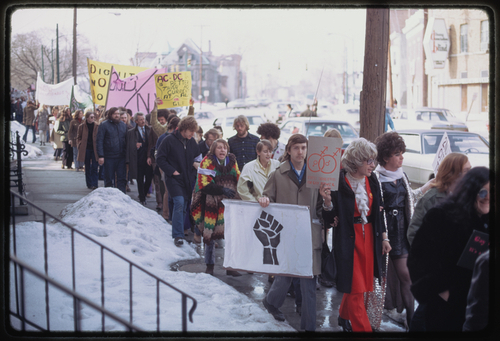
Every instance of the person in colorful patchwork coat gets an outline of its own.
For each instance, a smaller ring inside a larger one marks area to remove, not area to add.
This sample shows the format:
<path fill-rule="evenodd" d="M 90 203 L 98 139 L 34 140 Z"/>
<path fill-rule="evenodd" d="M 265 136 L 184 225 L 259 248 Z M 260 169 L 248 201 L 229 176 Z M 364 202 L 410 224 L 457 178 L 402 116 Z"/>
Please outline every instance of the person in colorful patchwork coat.
<path fill-rule="evenodd" d="M 222 202 L 223 198 L 240 199 L 237 190 L 237 184 L 240 176 L 240 172 L 235 155 L 229 152 L 229 146 L 226 140 L 218 139 L 211 145 L 209 152 L 203 159 L 198 170 L 197 180 L 193 192 L 192 198 L 191 211 L 195 224 L 203 236 L 203 240 L 205 244 L 205 253 L 206 273 L 213 275 L 215 262 L 215 240 L 224 238 L 224 206 Z M 237 276 L 242 276 L 237 272 L 228 270 L 226 275 Z"/>

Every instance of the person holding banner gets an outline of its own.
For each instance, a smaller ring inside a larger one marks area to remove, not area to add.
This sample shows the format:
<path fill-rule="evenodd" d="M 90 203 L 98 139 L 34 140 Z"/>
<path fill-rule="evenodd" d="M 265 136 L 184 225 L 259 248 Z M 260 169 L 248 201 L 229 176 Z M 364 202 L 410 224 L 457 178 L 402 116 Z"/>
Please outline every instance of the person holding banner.
<path fill-rule="evenodd" d="M 203 241 L 205 244 L 205 253 L 206 273 L 213 275 L 215 262 L 215 240 L 224 238 L 224 205 L 221 199 L 230 198 L 240 199 L 237 190 L 237 185 L 240 174 L 235 155 L 229 152 L 230 148 L 226 140 L 220 139 L 216 139 L 212 144 L 209 151 L 199 165 L 197 179 L 193 190 L 191 212 L 196 226 L 203 236 Z M 236 277 L 241 275 L 237 271 L 227 270 L 226 274 Z"/>
<path fill-rule="evenodd" d="M 415 190 L 410 187 L 409 180 L 402 168 L 406 147 L 403 138 L 396 132 L 387 132 L 377 137 L 375 141 L 377 148 L 377 159 L 378 165 L 375 170 L 381 182 L 383 193 L 383 203 L 387 225 L 388 237 L 391 241 L 391 247 L 389 263 L 387 294 L 388 298 L 396 297 L 396 292 L 400 292 L 406 313 L 406 329 L 408 330 L 414 311 L 414 299 L 410 291 L 411 281 L 406 263 L 410 246 L 406 235 L 416 202 L 430 189 L 434 180 L 431 180 L 423 186 Z M 392 309 L 394 305 L 390 305 L 387 309 Z M 391 302 L 396 300 L 392 298 Z"/>
<path fill-rule="evenodd" d="M 487 167 L 474 167 L 463 176 L 456 186 L 455 190 L 440 204 L 430 209 L 423 218 L 422 225 L 415 235 L 408 258 L 408 266 L 412 282 L 411 290 L 419 305 L 423 305 L 423 315 L 425 331 L 462 331 L 466 316 L 467 298 L 472 279 L 474 262 L 479 254 L 475 252 L 469 252 L 468 244 L 472 235 L 482 233 L 488 237 L 489 231 L 490 187 L 490 177 L 495 176 Z M 472 263 L 470 268 L 463 265 L 461 259 L 467 259 Z"/>
<path fill-rule="evenodd" d="M 391 248 L 383 219 L 381 189 L 377 177 L 373 171 L 376 164 L 377 149 L 375 145 L 363 138 L 358 138 L 349 144 L 342 157 L 342 169 L 340 169 L 338 191 L 333 191 L 323 182 L 320 187 L 320 194 L 323 199 L 323 220 L 326 225 L 335 224 L 336 216 L 338 222 L 334 232 L 333 247 L 337 269 L 336 287 L 338 291 L 344 293 L 339 311 L 338 323 L 344 331 L 353 332 L 373 332 L 365 304 L 364 294 L 374 290 L 374 277 L 382 281 L 382 256 L 389 253 Z M 381 314 L 383 307 L 383 303 L 379 308 Z"/>
<path fill-rule="evenodd" d="M 264 188 L 263 196 L 258 199 L 260 206 L 265 208 L 271 203 L 278 203 L 308 206 L 312 208 L 316 206 L 318 195 L 317 189 L 307 188 L 306 183 L 306 174 L 307 170 L 306 159 L 308 140 L 303 134 L 295 134 L 290 137 L 286 146 L 286 153 L 283 161 L 270 176 Z M 313 223 L 316 216 L 315 209 L 310 210 L 312 241 L 313 267 L 312 271 L 314 278 L 300 277 L 300 287 L 302 296 L 301 313 L 301 329 L 308 331 L 315 331 L 316 327 L 316 276 L 321 273 L 321 247 L 322 243 L 321 226 Z M 293 278 L 288 276 L 275 276 L 270 289 L 263 301 L 263 305 L 274 318 L 279 321 L 284 321 L 285 317 L 279 308 L 283 305 L 285 299 Z"/>

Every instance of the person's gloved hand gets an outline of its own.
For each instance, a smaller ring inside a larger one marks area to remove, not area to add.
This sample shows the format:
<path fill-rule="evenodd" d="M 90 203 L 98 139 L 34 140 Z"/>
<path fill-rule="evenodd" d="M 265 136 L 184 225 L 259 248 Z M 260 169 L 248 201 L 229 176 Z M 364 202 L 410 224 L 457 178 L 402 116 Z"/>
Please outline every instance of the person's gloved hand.
<path fill-rule="evenodd" d="M 235 195 L 236 194 L 234 190 L 227 188 L 223 188 L 222 191 L 223 191 L 223 195 L 229 198 L 233 198 Z"/>

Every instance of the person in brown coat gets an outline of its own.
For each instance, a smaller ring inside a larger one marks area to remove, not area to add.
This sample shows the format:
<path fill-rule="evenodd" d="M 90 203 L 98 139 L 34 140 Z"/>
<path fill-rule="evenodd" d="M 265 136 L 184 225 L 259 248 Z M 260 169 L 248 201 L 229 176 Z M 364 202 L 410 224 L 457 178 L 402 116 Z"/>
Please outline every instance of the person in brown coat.
<path fill-rule="evenodd" d="M 96 140 L 98 129 L 98 125 L 95 121 L 96 116 L 94 112 L 90 111 L 85 113 L 85 122 L 79 125 L 77 131 L 76 144 L 78 151 L 77 161 L 85 164 L 85 174 L 86 184 L 89 189 L 96 189 L 98 186 L 98 157 Z"/>
<path fill-rule="evenodd" d="M 33 138 L 32 143 L 36 143 L 35 126 L 35 113 L 33 112 L 39 108 L 39 104 L 37 101 L 36 105 L 33 101 L 29 100 L 28 100 L 27 104 L 23 111 L 23 123 L 26 127 L 26 130 L 22 140 L 26 141 L 29 129 L 32 129 Z"/>
<path fill-rule="evenodd" d="M 81 164 L 78 160 L 77 136 L 77 131 L 79 126 L 82 122 L 83 114 L 83 110 L 76 110 L 73 115 L 73 118 L 70 124 L 68 135 L 69 143 L 73 149 L 73 157 L 75 161 L 75 169 L 77 172 L 83 169 L 83 161 Z"/>

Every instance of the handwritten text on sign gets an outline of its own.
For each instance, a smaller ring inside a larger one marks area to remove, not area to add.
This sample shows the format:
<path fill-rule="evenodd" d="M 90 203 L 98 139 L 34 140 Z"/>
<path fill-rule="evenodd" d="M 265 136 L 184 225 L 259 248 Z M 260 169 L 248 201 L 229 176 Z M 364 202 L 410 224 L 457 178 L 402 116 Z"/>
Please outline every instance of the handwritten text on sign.
<path fill-rule="evenodd" d="M 340 167 L 340 159 L 341 155 L 342 139 L 338 138 L 311 136 L 309 138 L 307 158 L 307 170 L 306 187 L 311 188 L 319 188 L 322 182 L 324 183 L 333 190 L 338 189 L 338 179 Z"/>
<path fill-rule="evenodd" d="M 188 72 L 180 72 L 157 74 L 155 76 L 156 96 L 163 101 L 158 106 L 159 109 L 185 106 L 190 106 L 189 102 L 191 98 L 191 86 L 192 88 L 191 72 L 187 71 Z"/>

